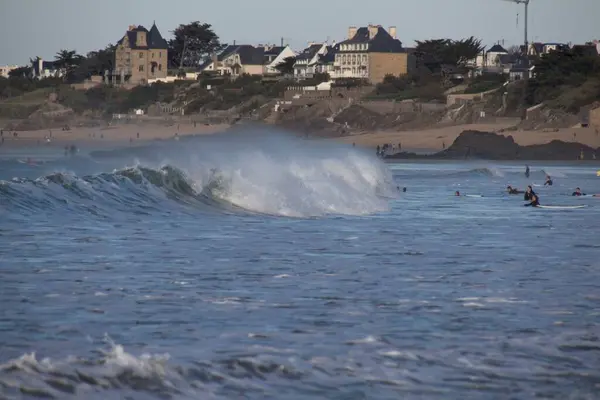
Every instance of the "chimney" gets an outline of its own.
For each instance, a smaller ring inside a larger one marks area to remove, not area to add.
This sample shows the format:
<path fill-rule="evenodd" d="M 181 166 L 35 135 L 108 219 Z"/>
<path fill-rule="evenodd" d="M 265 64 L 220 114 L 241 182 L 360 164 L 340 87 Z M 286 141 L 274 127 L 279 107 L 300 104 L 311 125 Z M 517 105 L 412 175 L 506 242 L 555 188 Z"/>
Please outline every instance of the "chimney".
<path fill-rule="evenodd" d="M 397 39 L 397 31 L 396 26 L 390 26 L 388 32 L 392 38 Z"/>
<path fill-rule="evenodd" d="M 355 36 L 357 31 L 357 27 L 355 26 L 350 26 L 348 29 L 348 39 L 352 39 Z"/>
<path fill-rule="evenodd" d="M 136 25 L 129 25 L 128 30 L 131 31 L 135 29 L 136 29 Z"/>
<path fill-rule="evenodd" d="M 378 26 L 374 25 L 370 25 L 368 26 L 369 36 L 369 40 L 371 40 L 375 37 L 378 32 Z"/>

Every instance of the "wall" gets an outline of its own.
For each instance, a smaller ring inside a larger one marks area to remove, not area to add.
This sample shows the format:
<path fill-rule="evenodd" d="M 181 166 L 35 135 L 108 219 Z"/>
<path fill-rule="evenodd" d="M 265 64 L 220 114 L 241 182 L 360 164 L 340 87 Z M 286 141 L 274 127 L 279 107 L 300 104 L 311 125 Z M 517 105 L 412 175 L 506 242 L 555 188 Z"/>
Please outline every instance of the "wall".
<path fill-rule="evenodd" d="M 139 50 L 133 50 L 127 47 L 120 46 L 115 53 L 115 69 L 114 73 L 119 77 L 124 70 L 125 75 L 131 75 L 129 79 L 130 83 L 139 84 L 151 79 L 162 78 L 167 78 L 167 63 L 168 55 L 167 50 L 161 49 Z M 156 66 L 152 72 L 152 63 L 156 63 Z M 140 66 L 144 69 L 140 72 Z"/>
<path fill-rule="evenodd" d="M 243 68 L 243 73 L 251 75 L 263 75 L 264 71 L 264 66 L 262 65 L 244 65 Z"/>
<path fill-rule="evenodd" d="M 463 104 L 469 102 L 476 101 L 480 101 L 491 94 L 497 91 L 499 89 L 495 89 L 481 93 L 469 94 L 452 94 L 447 96 L 447 101 L 446 105 L 451 106 L 455 104 Z"/>
<path fill-rule="evenodd" d="M 599 107 L 589 111 L 589 123 L 592 127 L 600 129 L 600 107 Z"/>
<path fill-rule="evenodd" d="M 374 84 L 382 82 L 385 76 L 390 75 L 398 76 L 405 75 L 414 68 L 414 57 L 406 53 L 369 53 L 369 79 L 372 84 Z"/>

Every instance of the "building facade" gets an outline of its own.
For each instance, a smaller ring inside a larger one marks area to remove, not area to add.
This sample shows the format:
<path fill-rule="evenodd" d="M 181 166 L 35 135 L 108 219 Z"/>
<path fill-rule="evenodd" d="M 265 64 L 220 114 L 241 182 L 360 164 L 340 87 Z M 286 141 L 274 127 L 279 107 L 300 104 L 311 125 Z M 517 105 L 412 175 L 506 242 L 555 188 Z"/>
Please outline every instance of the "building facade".
<path fill-rule="evenodd" d="M 168 69 L 168 44 L 163 37 L 154 23 L 149 31 L 142 26 L 130 26 L 128 30 L 122 38 L 118 41 L 115 53 L 115 69 L 112 76 L 118 77 L 121 83 L 127 82 L 134 84 L 146 84 L 148 80 L 167 77 Z"/>
<path fill-rule="evenodd" d="M 16 69 L 20 67 L 16 65 L 6 65 L 4 66 L 0 66 L 0 77 L 7 78 L 8 78 L 11 71 Z"/>
<path fill-rule="evenodd" d="M 210 59 L 205 61 L 198 69 L 199 73 L 206 72 L 213 72 L 226 76 L 237 77 L 244 74 L 251 75 L 263 75 L 266 69 L 265 62 L 265 47 L 255 47 L 251 45 L 229 45 L 219 54 L 214 54 Z"/>
<path fill-rule="evenodd" d="M 400 40 L 396 38 L 396 27 L 390 27 L 388 31 L 379 25 L 370 25 L 362 28 L 350 27 L 348 31 L 348 39 L 338 44 L 338 50 L 335 56 L 333 79 L 354 78 L 365 79 L 374 84 L 382 81 L 386 75 L 400 76 L 405 75 L 412 71 L 415 67 L 416 62 L 414 56 L 404 49 Z"/>

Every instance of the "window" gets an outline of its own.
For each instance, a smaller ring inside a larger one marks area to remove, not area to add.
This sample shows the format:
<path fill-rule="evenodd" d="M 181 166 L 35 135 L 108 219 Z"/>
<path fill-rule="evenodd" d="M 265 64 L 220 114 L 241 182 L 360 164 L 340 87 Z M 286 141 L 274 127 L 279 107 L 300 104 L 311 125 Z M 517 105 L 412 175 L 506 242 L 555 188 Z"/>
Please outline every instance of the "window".
<path fill-rule="evenodd" d="M 162 64 L 159 64 L 158 66 L 158 70 L 161 71 L 162 71 Z"/>
<path fill-rule="evenodd" d="M 159 58 L 162 58 L 162 52 L 159 52 Z"/>
<path fill-rule="evenodd" d="M 143 52 L 139 52 L 139 57 L 141 60 L 144 56 L 144 53 Z"/>
<path fill-rule="evenodd" d="M 151 55 L 152 59 L 154 59 L 155 55 L 155 54 L 153 51 Z"/>
<path fill-rule="evenodd" d="M 138 68 L 139 72 L 143 72 L 144 70 L 144 66 L 142 65 L 141 64 Z"/>

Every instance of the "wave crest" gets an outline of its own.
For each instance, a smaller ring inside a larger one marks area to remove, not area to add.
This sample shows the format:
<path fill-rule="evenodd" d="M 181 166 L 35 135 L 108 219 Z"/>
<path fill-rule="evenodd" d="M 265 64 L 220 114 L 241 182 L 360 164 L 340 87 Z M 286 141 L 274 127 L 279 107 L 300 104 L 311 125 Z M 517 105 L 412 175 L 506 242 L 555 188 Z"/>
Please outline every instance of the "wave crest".
<path fill-rule="evenodd" d="M 58 172 L 33 180 L 23 178 L 0 182 L 0 198 L 9 206 L 24 211 L 52 210 L 58 208 L 81 209 L 98 214 L 110 214 L 113 210 L 147 212 L 153 210 L 163 210 L 173 204 L 238 212 L 243 211 L 281 216 L 300 217 L 324 216 L 329 214 L 360 215 L 388 210 L 388 198 L 393 197 L 396 191 L 391 177 L 385 166 L 363 154 L 350 152 L 341 158 L 323 157 L 279 159 L 260 154 L 241 161 L 244 168 L 238 163 L 216 165 L 201 162 L 182 169 L 169 164 L 156 168 L 140 165 L 116 170 L 112 172 L 80 177 L 66 172 Z"/>

